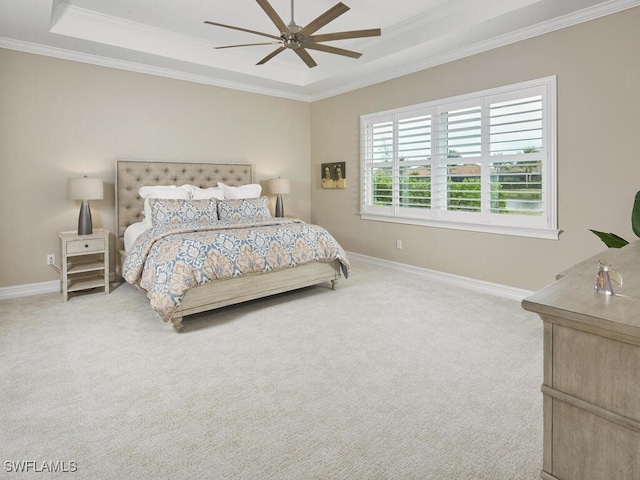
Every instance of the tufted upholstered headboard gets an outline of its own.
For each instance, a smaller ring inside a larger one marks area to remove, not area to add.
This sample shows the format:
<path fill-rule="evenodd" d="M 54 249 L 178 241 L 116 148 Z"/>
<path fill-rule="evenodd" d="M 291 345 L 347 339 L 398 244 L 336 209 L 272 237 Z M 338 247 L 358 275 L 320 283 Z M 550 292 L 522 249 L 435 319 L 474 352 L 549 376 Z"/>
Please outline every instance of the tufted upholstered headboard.
<path fill-rule="evenodd" d="M 216 186 L 218 181 L 233 186 L 253 183 L 253 164 L 225 164 L 125 160 L 116 160 L 115 170 L 116 174 L 115 184 L 116 194 L 116 222 L 117 228 L 116 247 L 119 251 L 123 246 L 123 238 L 125 229 L 133 223 L 141 221 L 144 204 L 138 193 L 140 187 L 146 185 L 177 185 L 190 184 L 203 188 Z"/>

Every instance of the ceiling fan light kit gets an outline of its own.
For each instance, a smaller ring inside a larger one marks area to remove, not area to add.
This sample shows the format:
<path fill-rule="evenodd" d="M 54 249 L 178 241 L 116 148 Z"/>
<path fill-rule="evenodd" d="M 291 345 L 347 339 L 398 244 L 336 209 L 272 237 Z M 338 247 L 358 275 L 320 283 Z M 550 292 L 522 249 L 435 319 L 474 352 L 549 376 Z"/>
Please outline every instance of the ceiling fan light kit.
<path fill-rule="evenodd" d="M 306 49 L 309 49 L 358 59 L 362 54 L 358 52 L 343 49 L 319 43 L 323 42 L 355 38 L 381 36 L 380 28 L 330 33 L 326 34 L 312 35 L 317 31 L 350 9 L 347 5 L 340 2 L 315 19 L 304 27 L 297 25 L 294 19 L 294 0 L 291 0 L 291 21 L 287 26 L 267 0 L 255 0 L 261 7 L 280 32 L 279 36 L 271 34 L 229 25 L 208 21 L 204 23 L 254 34 L 270 38 L 276 41 L 271 42 L 253 43 L 215 47 L 219 49 L 261 45 L 280 45 L 279 47 L 257 63 L 257 65 L 262 65 L 286 49 L 293 50 L 304 62 L 310 68 L 318 66 Z"/>

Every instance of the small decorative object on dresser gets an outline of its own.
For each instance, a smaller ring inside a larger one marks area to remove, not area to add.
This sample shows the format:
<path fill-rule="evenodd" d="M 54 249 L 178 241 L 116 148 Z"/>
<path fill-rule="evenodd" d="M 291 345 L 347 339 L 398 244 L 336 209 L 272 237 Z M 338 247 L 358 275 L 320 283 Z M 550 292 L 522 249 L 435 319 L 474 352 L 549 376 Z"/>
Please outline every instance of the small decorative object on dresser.
<path fill-rule="evenodd" d="M 101 228 L 93 230 L 92 234 L 81 235 L 74 231 L 66 231 L 58 233 L 61 243 L 61 252 L 62 266 L 55 269 L 61 274 L 61 288 L 64 302 L 68 301 L 70 293 L 80 291 L 103 287 L 105 294 L 109 294 L 109 231 Z"/>

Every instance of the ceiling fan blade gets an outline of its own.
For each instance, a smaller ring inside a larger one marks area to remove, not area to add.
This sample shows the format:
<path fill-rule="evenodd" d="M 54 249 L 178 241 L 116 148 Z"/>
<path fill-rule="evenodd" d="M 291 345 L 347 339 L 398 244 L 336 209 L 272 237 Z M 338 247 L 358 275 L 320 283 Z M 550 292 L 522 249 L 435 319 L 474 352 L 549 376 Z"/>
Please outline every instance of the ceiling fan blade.
<path fill-rule="evenodd" d="M 261 65 L 265 63 L 274 57 L 278 54 L 285 50 L 285 47 L 280 47 L 274 51 L 258 62 L 256 65 Z"/>
<path fill-rule="evenodd" d="M 305 48 L 323 52 L 341 55 L 353 58 L 359 58 L 363 54 L 358 52 L 342 49 L 327 45 L 319 44 L 320 43 L 315 43 L 311 45 L 306 47 Z"/>
<path fill-rule="evenodd" d="M 255 34 L 267 37 L 278 40 L 280 40 L 281 37 L 270 34 L 252 30 L 234 26 L 222 24 L 214 22 L 208 21 L 204 21 L 205 25 L 206 24 L 223 27 L 241 31 Z"/>
<path fill-rule="evenodd" d="M 321 34 L 312 36 L 314 42 L 321 42 L 353 38 L 357 38 L 379 36 L 381 35 L 381 29 L 367 29 L 365 30 L 360 30 L 340 32 Z"/>
<path fill-rule="evenodd" d="M 309 53 L 303 48 L 299 48 L 297 49 L 293 49 L 296 54 L 304 61 L 309 68 L 313 68 L 313 67 L 317 66 L 317 64 L 313 59 Z"/>
<path fill-rule="evenodd" d="M 330 9 L 318 17 L 303 28 L 299 33 L 303 35 L 308 36 L 312 34 L 350 9 L 349 7 L 340 2 Z"/>
<path fill-rule="evenodd" d="M 265 12 L 278 29 L 279 32 L 284 33 L 290 32 L 285 23 L 276 12 L 267 0 L 256 0 L 257 2 Z"/>
<path fill-rule="evenodd" d="M 230 45 L 224 46 L 214 47 L 214 49 L 222 49 L 240 47 L 250 46 L 267 45 L 272 45 L 279 44 L 282 42 L 266 42 L 262 43 L 252 43 L 246 44 Z"/>

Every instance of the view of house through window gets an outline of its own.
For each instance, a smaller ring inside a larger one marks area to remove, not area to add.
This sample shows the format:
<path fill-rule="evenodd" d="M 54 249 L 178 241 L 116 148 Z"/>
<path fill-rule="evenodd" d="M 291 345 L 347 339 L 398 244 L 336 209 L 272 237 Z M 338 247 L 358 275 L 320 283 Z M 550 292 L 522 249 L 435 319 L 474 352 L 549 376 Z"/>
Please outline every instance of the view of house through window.
<path fill-rule="evenodd" d="M 543 79 L 361 117 L 362 218 L 514 234 L 557 238 L 556 222 L 555 137 L 555 77 Z"/>

